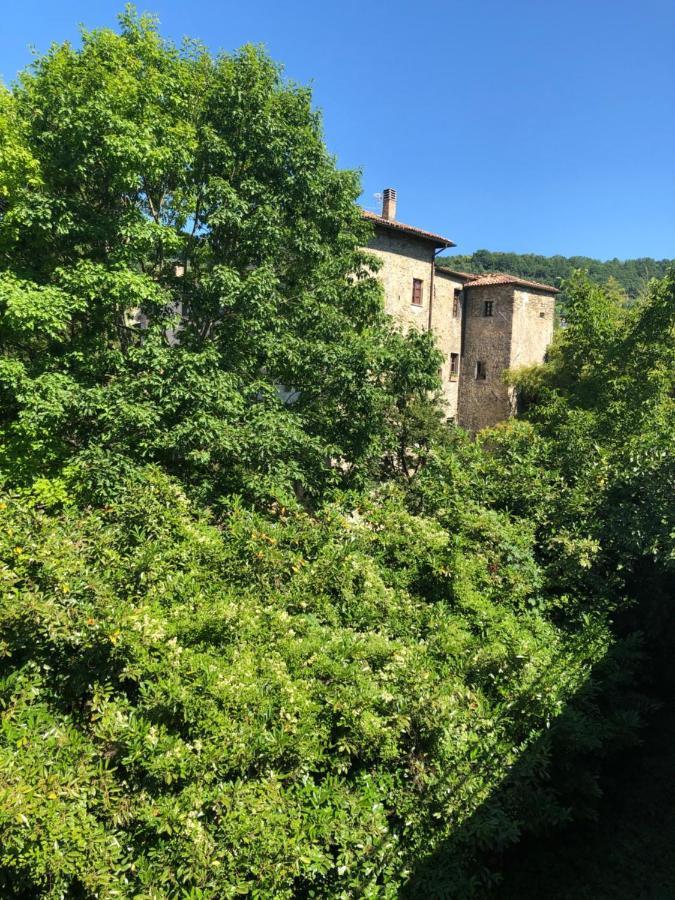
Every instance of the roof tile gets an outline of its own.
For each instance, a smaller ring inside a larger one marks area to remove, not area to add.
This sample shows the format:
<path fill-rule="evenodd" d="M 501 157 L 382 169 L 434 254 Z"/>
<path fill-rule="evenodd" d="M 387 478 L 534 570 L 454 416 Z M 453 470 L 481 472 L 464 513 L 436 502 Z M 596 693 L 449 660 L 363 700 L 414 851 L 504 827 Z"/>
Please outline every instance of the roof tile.
<path fill-rule="evenodd" d="M 536 289 L 553 293 L 558 293 L 559 289 L 549 285 L 525 279 L 508 274 L 495 272 L 496 273 L 488 273 L 478 276 L 474 276 L 474 280 L 466 283 L 464 287 L 479 287 L 493 285 L 513 284 Z"/>
<path fill-rule="evenodd" d="M 452 269 L 446 266 L 441 263 L 437 263 L 435 268 L 437 273 L 444 274 L 455 277 L 463 281 L 471 281 L 481 277 L 475 273 L 471 273 L 459 270 Z"/>
<path fill-rule="evenodd" d="M 452 247 L 456 246 L 455 242 L 447 238 L 392 219 L 388 219 L 367 210 L 362 210 L 362 214 L 364 218 L 376 225 L 388 228 L 422 238 L 430 241 L 439 247 Z"/>

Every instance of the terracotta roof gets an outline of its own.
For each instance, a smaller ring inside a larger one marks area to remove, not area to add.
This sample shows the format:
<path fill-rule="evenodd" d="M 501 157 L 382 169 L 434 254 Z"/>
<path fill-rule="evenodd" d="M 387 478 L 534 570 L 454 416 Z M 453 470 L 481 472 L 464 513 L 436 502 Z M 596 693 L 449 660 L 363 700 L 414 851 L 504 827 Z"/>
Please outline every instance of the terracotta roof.
<path fill-rule="evenodd" d="M 364 218 L 376 225 L 398 231 L 428 240 L 435 244 L 435 246 L 444 248 L 456 246 L 455 242 L 447 238 L 392 219 L 388 219 L 367 210 L 362 210 L 362 214 Z"/>
<path fill-rule="evenodd" d="M 560 290 L 552 286 L 524 279 L 519 277 L 501 273 L 488 273 L 478 276 L 474 276 L 474 280 L 465 284 L 465 287 L 479 287 L 493 285 L 515 284 L 540 290 L 552 293 L 558 293 Z"/>
<path fill-rule="evenodd" d="M 474 280 L 480 277 L 476 274 L 452 269 L 440 263 L 437 263 L 435 268 L 437 273 L 450 275 L 460 280 L 467 281 Z"/>

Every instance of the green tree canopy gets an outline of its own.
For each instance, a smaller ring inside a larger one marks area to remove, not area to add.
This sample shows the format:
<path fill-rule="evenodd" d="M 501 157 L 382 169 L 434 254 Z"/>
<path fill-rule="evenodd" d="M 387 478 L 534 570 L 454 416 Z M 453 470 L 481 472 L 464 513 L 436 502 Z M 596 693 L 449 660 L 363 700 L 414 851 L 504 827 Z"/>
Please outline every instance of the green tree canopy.
<path fill-rule="evenodd" d="M 83 34 L 82 47 L 55 46 L 0 97 L 0 153 L 6 162 L 0 184 L 0 270 L 2 431 L 13 474 L 28 484 L 36 472 L 57 474 L 73 458 L 101 451 L 125 459 L 155 460 L 211 501 L 233 490 L 259 500 L 276 497 L 286 503 L 342 480 L 362 477 L 390 444 L 400 342 L 383 313 L 380 285 L 372 275 L 373 261 L 359 250 L 369 235 L 355 202 L 360 186 L 356 173 L 338 170 L 326 150 L 309 91 L 284 80 L 280 69 L 257 46 L 215 57 L 193 41 L 178 47 L 160 38 L 154 19 L 124 14 L 120 34 L 106 29 Z M 414 354 L 420 394 L 434 387 L 437 358 L 427 337 L 426 352 Z"/>

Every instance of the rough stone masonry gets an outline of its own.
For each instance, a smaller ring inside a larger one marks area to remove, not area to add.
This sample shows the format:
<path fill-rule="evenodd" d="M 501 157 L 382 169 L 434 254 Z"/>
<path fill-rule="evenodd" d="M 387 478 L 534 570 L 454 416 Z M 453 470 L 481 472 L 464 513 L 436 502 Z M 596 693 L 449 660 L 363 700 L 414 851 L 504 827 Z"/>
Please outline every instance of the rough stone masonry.
<path fill-rule="evenodd" d="M 556 288 L 500 273 L 479 276 L 438 266 L 435 259 L 440 251 L 456 245 L 450 239 L 403 223 L 396 218 L 397 196 L 394 188 L 384 190 L 381 215 L 364 210 L 363 215 L 373 226 L 374 233 L 367 249 L 382 260 L 379 276 L 383 285 L 386 311 L 405 329 L 416 328 L 433 331 L 444 358 L 441 374 L 443 396 L 447 417 L 474 432 L 508 418 L 516 412 L 517 400 L 514 389 L 503 383 L 502 374 L 506 369 L 543 362 L 552 337 Z"/>

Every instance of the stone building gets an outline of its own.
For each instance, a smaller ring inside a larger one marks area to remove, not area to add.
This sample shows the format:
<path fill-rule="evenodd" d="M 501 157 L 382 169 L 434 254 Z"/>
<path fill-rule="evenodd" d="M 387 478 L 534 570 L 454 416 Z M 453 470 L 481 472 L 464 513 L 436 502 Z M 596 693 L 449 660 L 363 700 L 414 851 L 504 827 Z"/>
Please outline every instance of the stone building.
<path fill-rule="evenodd" d="M 381 216 L 364 210 L 363 215 L 373 226 L 373 235 L 367 249 L 383 261 L 379 276 L 383 284 L 386 310 L 406 329 L 411 327 L 432 331 L 445 358 L 441 372 L 442 388 L 447 416 L 473 432 L 490 426 L 514 414 L 518 402 L 513 389 L 504 384 L 501 377 L 504 370 L 542 362 L 552 337 L 556 288 L 504 274 L 494 273 L 480 276 L 439 266 L 435 259 L 441 251 L 455 245 L 452 240 L 398 221 L 396 217 L 396 191 L 385 189 Z"/>

